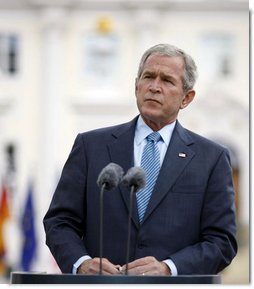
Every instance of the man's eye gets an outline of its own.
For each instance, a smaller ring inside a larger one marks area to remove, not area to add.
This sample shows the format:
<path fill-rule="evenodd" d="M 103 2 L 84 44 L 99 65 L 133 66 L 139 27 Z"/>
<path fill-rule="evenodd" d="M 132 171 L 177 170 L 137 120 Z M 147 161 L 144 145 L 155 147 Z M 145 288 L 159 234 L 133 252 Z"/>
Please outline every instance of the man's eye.
<path fill-rule="evenodd" d="M 173 84 L 174 84 L 172 80 L 170 79 L 166 79 L 164 80 L 166 83 Z"/>

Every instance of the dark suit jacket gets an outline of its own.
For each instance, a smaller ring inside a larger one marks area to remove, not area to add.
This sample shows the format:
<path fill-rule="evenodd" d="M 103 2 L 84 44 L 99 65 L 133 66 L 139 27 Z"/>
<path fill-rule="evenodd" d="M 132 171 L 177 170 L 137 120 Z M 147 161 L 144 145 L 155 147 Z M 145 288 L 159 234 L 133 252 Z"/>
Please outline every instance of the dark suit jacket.
<path fill-rule="evenodd" d="M 135 197 L 134 198 L 131 235 L 130 261 L 146 256 L 153 256 L 160 260 L 171 258 L 177 267 L 179 274 L 215 274 L 230 264 L 237 251 L 234 197 L 229 156 L 228 151 L 223 147 L 185 129 L 177 122 L 156 184 L 142 224 L 139 224 Z M 67 273 L 72 271 L 73 264 L 82 256 L 87 254 L 93 257 L 99 257 L 99 200 L 100 190 L 96 184 L 99 173 L 108 163 L 113 162 L 119 164 L 126 171 L 134 165 L 133 146 L 134 135 L 137 118 L 125 124 L 83 133 L 78 135 L 65 165 L 49 209 L 44 219 L 44 223 L 46 234 L 46 242 L 62 271 Z M 126 260 L 126 247 L 128 215 L 129 193 L 124 187 L 120 186 L 112 191 L 104 193 L 104 257 L 109 259 L 112 263 L 123 265 Z M 178 153 L 184 153 L 187 157 L 180 157 Z"/>

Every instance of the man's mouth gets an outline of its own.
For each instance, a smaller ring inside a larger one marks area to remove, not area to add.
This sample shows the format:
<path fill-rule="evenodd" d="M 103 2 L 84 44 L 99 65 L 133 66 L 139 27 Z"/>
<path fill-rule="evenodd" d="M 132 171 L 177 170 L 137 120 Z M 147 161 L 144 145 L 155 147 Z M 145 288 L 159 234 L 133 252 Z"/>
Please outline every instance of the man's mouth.
<path fill-rule="evenodd" d="M 149 98 L 144 101 L 146 102 L 152 102 L 160 104 L 162 103 L 158 101 L 159 100 Z"/>

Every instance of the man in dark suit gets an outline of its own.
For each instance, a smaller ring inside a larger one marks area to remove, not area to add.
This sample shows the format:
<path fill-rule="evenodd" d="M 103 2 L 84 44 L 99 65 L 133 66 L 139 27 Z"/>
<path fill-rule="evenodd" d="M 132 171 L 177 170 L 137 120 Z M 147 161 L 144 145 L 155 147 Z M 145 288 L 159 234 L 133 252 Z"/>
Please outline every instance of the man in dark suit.
<path fill-rule="evenodd" d="M 148 140 L 147 136 L 153 132 L 159 132 L 159 137 L 155 145 L 159 153 L 160 171 L 144 212 L 144 217 L 140 217 L 138 198 L 142 191 L 134 196 L 131 230 L 131 240 L 129 274 L 154 275 L 199 274 L 216 274 L 229 265 L 237 252 L 234 195 L 229 154 L 226 148 L 183 128 L 177 120 L 178 113 L 192 102 L 195 95 L 194 86 L 197 75 L 196 66 L 192 58 L 180 49 L 171 45 L 159 44 L 147 50 L 142 57 L 136 81 L 136 98 L 140 115 L 127 123 L 83 133 L 78 135 L 65 165 L 49 209 L 44 219 L 46 242 L 62 271 L 68 273 L 98 274 L 99 268 L 99 189 L 96 183 L 99 173 L 110 161 L 119 164 L 125 171 L 134 166 L 142 166 L 142 155 Z M 103 274 L 119 274 L 119 268 L 125 271 L 129 191 L 121 185 L 117 188 L 104 194 L 104 243 Z"/>

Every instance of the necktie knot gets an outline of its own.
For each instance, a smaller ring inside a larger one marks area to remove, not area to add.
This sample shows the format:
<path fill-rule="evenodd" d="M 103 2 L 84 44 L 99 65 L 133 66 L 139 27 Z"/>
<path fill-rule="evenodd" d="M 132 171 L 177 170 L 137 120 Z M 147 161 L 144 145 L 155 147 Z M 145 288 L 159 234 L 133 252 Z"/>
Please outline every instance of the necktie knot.
<path fill-rule="evenodd" d="M 147 136 L 147 141 L 152 141 L 156 143 L 160 140 L 161 136 L 158 132 L 153 132 Z"/>

